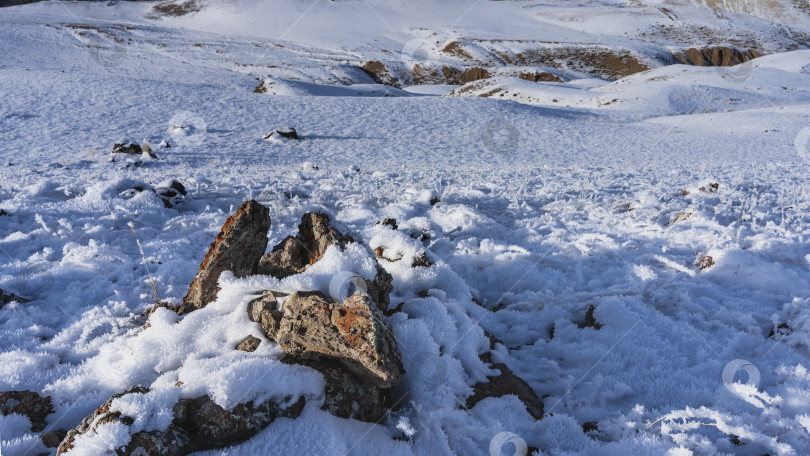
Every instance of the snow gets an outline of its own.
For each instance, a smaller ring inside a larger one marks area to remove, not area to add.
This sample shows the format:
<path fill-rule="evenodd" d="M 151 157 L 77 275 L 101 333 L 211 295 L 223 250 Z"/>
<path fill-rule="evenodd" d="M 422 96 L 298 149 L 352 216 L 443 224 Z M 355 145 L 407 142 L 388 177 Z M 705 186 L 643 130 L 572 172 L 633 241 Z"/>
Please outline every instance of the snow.
<path fill-rule="evenodd" d="M 176 399 L 207 394 L 225 408 L 250 400 L 308 398 L 301 418 L 277 420 L 248 442 L 209 454 L 488 454 L 494 442 L 538 448 L 545 455 L 707 454 L 798 455 L 810 453 L 810 337 L 805 324 L 810 297 L 807 132 L 810 127 L 809 50 L 795 50 L 765 19 L 736 13 L 744 2 L 724 2 L 717 13 L 685 2 L 490 2 L 454 1 L 403 5 L 373 0 L 308 3 L 281 1 L 209 2 L 197 15 L 145 19 L 151 5 L 49 2 L 2 9 L 0 21 L 0 164 L 0 241 L 0 288 L 32 300 L 0 309 L 0 391 L 28 389 L 52 396 L 57 412 L 47 418 L 48 429 L 71 428 L 109 398 L 137 383 L 151 392 L 118 399 L 113 406 L 136 419 L 131 429 L 116 424 L 79 438 L 74 454 L 104 454 L 125 443 L 129 432 L 165 427 Z M 325 379 L 312 369 L 280 363 L 281 352 L 247 316 L 245 306 L 262 290 L 329 290 L 335 275 L 345 271 L 370 281 L 375 275 L 372 248 L 384 247 L 383 267 L 394 276 L 391 323 L 407 369 L 404 382 L 392 392 L 401 407 L 377 425 L 341 419 L 320 410 Z M 612 82 L 570 71 L 564 83 L 534 83 L 502 75 L 463 86 L 380 87 L 355 66 L 364 60 L 402 58 L 410 62 L 435 59 L 448 39 L 498 43 L 511 53 L 546 40 L 652 51 L 709 44 L 690 34 L 639 44 L 640 34 L 669 19 L 658 10 L 665 5 L 685 23 L 734 34 L 768 35 L 774 53 L 732 70 L 669 65 Z M 321 210 L 360 243 L 334 249 L 300 275 L 287 278 L 222 276 L 218 301 L 183 318 L 159 308 L 143 330 L 140 315 L 155 301 L 142 252 L 161 299 L 177 304 L 184 295 L 210 242 L 240 202 L 252 198 L 271 208 L 270 248 L 296 231 L 302 213 Z M 484 330 L 498 339 L 492 361 L 505 363 L 543 398 L 547 417 L 536 422 L 515 397 L 487 398 L 468 411 L 459 407 L 492 370 L 478 358 L 489 346 Z M 47 452 L 23 416 L 0 417 L 0 446 L 9 456 Z M 138 157 L 110 160 L 111 146 L 124 138 L 150 144 L 160 160 Z M 170 209 L 151 189 L 171 186 L 172 178 L 182 183 L 189 194 Z M 295 127 L 304 140 L 269 143 L 261 137 L 281 126 Z M 253 354 L 233 350 L 249 334 L 264 340 Z M 770 21 L 791 4 L 753 11 Z M 434 266 L 411 268 L 412 260 L 424 252 Z M 807 31 L 807 17 L 794 15 L 786 24 Z M 592 304 L 599 329 L 585 325 L 585 313 Z M 694 262 L 704 254 L 716 264 L 701 271 Z M 397 219 L 398 231 L 374 223 L 388 217 Z M 270 89 L 265 94 L 251 93 L 261 81 Z M 584 433 L 585 422 L 596 422 L 599 429 Z M 503 96 L 480 98 L 497 87 Z"/>

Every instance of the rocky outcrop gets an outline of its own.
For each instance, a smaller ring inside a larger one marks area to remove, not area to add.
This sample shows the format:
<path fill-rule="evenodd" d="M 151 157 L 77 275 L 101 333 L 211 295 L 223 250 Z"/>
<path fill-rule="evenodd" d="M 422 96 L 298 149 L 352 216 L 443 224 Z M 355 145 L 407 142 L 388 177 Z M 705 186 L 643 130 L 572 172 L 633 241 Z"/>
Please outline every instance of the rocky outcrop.
<path fill-rule="evenodd" d="M 249 276 L 257 273 L 259 264 L 268 242 L 267 235 L 271 222 L 268 209 L 254 200 L 250 200 L 240 205 L 235 214 L 228 218 L 206 254 L 196 276 L 183 300 L 183 305 L 178 313 L 184 314 L 203 307 L 215 300 L 219 290 L 218 280 L 223 271 L 230 271 L 238 278 Z"/>
<path fill-rule="evenodd" d="M 523 72 L 519 74 L 519 78 L 530 81 L 535 82 L 552 82 L 563 83 L 564 81 L 560 78 L 552 73 L 543 71 L 541 72 Z"/>
<path fill-rule="evenodd" d="M 286 353 L 294 357 L 309 359 L 324 357 L 337 360 L 348 370 L 366 382 L 381 388 L 386 388 L 399 384 L 404 373 L 398 348 L 392 330 L 385 317 L 366 293 L 358 291 L 342 303 L 334 303 L 321 292 L 296 292 L 284 302 L 283 313 L 275 339 Z"/>
<path fill-rule="evenodd" d="M 673 56 L 677 61 L 683 64 L 699 66 L 733 66 L 760 57 L 762 54 L 752 48 L 746 51 L 722 46 L 700 48 L 690 48 L 685 51 L 674 53 Z"/>
<path fill-rule="evenodd" d="M 368 61 L 360 68 L 373 79 L 377 83 L 399 88 L 399 84 L 383 63 L 379 61 Z"/>
<path fill-rule="evenodd" d="M 299 416 L 305 404 L 304 397 L 286 408 L 271 400 L 255 404 L 251 402 L 240 404 L 229 411 L 217 405 L 208 395 L 192 399 L 181 399 L 172 407 L 173 417 L 172 423 L 165 429 L 137 432 L 131 435 L 130 441 L 115 452 L 119 455 L 160 456 L 182 456 L 197 451 L 221 448 L 247 440 L 279 417 L 295 418 Z M 133 418 L 111 409 L 112 401 L 127 394 L 146 394 L 148 389 L 140 387 L 134 387 L 124 393 L 115 395 L 84 420 L 74 429 L 69 432 L 58 448 L 57 455 L 63 454 L 72 449 L 76 436 L 93 431 L 106 424 L 116 422 L 129 426 L 134 422 Z"/>
<path fill-rule="evenodd" d="M 340 233 L 331 226 L 328 215 L 317 213 L 306 213 L 302 218 L 297 236 L 291 236 L 286 238 L 273 248 L 272 251 L 262 256 L 259 264 L 258 273 L 275 277 L 281 279 L 302 272 L 307 266 L 316 262 L 322 257 L 328 246 L 335 244 L 342 249 L 347 242 L 352 242 L 351 238 Z"/>
<path fill-rule="evenodd" d="M 248 313 L 250 320 L 259 323 L 268 339 L 275 340 L 275 339 L 283 313 L 278 308 L 278 299 L 286 296 L 285 294 L 272 291 L 264 291 L 262 296 L 251 301 L 248 305 Z"/>
<path fill-rule="evenodd" d="M 45 420 L 46 416 L 54 412 L 50 397 L 43 397 L 35 392 L 24 390 L 26 391 L 16 391 L 0 392 L 0 411 L 1 415 L 18 414 L 28 417 L 31 422 L 31 428 L 33 432 L 38 432 L 45 428 Z"/>

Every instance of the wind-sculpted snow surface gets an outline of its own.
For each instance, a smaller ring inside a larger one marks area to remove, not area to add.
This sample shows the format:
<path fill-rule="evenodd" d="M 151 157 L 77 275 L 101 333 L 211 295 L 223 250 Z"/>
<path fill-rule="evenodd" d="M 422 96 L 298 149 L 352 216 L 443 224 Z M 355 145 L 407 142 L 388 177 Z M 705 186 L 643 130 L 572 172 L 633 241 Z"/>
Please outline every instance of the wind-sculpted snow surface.
<path fill-rule="evenodd" d="M 314 35 L 310 41 L 226 36 L 174 27 L 197 19 L 202 30 L 238 26 L 205 22 L 211 8 L 180 18 L 142 19 L 150 5 L 105 6 L 52 2 L 2 9 L 0 33 L 0 286 L 6 302 L 0 310 L 0 392 L 31 391 L 51 400 L 43 432 L 74 429 L 112 397 L 138 385 L 149 392 L 120 396 L 109 406 L 131 420 L 104 424 L 79 436 L 69 454 L 110 454 L 139 435 L 170 428 L 175 403 L 208 396 L 212 410 L 231 410 L 241 404 L 307 404 L 287 417 L 279 417 L 251 438 L 215 454 L 502 454 L 524 450 L 546 455 L 712 454 L 799 455 L 810 453 L 810 312 L 810 115 L 807 50 L 761 57 L 744 73 L 682 65 L 656 69 L 612 82 L 568 71 L 565 84 L 495 77 L 482 81 L 508 90 L 508 96 L 466 97 L 405 96 L 460 88 L 359 88 L 353 97 L 350 82 L 372 83 L 355 64 L 389 55 L 381 49 L 419 32 L 394 21 L 392 34 L 372 27 L 354 42 L 382 41 L 361 51 L 315 47 L 330 38 Z M 401 383 L 384 391 L 388 412 L 376 424 L 333 416 L 328 380 L 310 366 L 284 363 L 285 353 L 247 313 L 249 303 L 270 289 L 282 295 L 314 290 L 328 296 L 336 273 L 347 270 L 373 284 L 379 265 L 391 276 L 393 289 L 383 312 L 402 355 Z M 334 227 L 355 241 L 332 245 L 284 277 L 220 273 L 215 300 L 183 317 L 163 306 L 152 309 L 156 296 L 169 306 L 180 306 L 207 250 L 228 217 L 249 199 L 268 207 L 272 222 L 266 251 L 297 233 L 303 213 L 326 213 Z M 486 32 L 485 12 L 520 7 L 515 29 L 562 33 L 558 19 L 568 13 L 564 38 L 596 15 L 532 2 L 483 2 L 459 24 L 468 34 L 495 40 L 505 38 L 506 30 Z M 40 438 L 39 424 L 18 412 L 0 416 L 0 446 L 4 455 L 53 454 Z M 109 157 L 113 144 L 149 144 L 159 159 Z M 262 137 L 280 126 L 295 127 L 301 141 L 268 142 Z M 175 178 L 186 193 L 167 204 L 160 192 Z M 346 9 L 376 17 L 363 2 L 325 2 Z M 252 93 L 259 83 L 274 78 L 281 93 Z M 250 336 L 260 341 L 253 352 L 235 349 Z M 619 48 L 628 43 L 607 33 L 602 44 Z M 733 24 L 761 24 L 750 18 Z"/>

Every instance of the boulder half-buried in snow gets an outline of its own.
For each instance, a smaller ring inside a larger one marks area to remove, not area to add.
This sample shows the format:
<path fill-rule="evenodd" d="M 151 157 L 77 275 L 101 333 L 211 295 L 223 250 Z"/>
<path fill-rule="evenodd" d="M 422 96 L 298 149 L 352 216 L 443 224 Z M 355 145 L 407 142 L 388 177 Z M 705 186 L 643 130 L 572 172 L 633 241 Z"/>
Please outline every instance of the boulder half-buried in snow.
<path fill-rule="evenodd" d="M 284 303 L 283 312 L 275 338 L 284 351 L 295 357 L 314 359 L 325 357 L 338 360 L 349 370 L 368 383 L 384 389 L 399 384 L 404 373 L 400 353 L 391 328 L 385 317 L 366 293 L 359 291 L 341 303 L 335 303 L 320 292 L 298 292 L 291 295 Z"/>

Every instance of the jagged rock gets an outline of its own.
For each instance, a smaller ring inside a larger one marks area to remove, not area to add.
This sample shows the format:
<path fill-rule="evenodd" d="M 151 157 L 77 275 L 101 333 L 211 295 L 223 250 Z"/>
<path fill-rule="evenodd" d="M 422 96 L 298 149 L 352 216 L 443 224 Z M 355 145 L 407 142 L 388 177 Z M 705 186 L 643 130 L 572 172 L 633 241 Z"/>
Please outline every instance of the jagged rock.
<path fill-rule="evenodd" d="M 32 423 L 31 428 L 34 432 L 38 432 L 45 428 L 45 417 L 54 412 L 50 397 L 44 397 L 35 392 L 24 390 L 26 391 L 16 391 L 0 392 L 0 412 L 2 415 L 17 414 L 27 416 Z"/>
<path fill-rule="evenodd" d="M 501 363 L 491 364 L 491 368 L 500 371 L 500 375 L 488 377 L 488 381 L 478 383 L 473 386 L 473 395 L 467 398 L 465 405 L 468 409 L 487 397 L 500 397 L 508 395 L 515 395 L 525 406 L 528 413 L 533 417 L 538 420 L 542 419 L 544 411 L 544 405 L 531 388 L 524 380 L 518 377 L 504 364 Z"/>
<path fill-rule="evenodd" d="M 253 336 L 248 336 L 241 342 L 237 345 L 236 350 L 244 351 L 249 352 L 253 352 L 257 349 L 261 342 L 261 340 Z"/>
<path fill-rule="evenodd" d="M 759 52 L 753 49 L 745 51 L 722 46 L 715 46 L 698 49 L 694 48 L 690 48 L 683 52 L 674 53 L 673 56 L 677 61 L 683 64 L 699 66 L 733 66 L 761 56 Z"/>
<path fill-rule="evenodd" d="M 374 224 L 376 225 L 390 226 L 394 231 L 398 230 L 398 227 L 397 220 L 393 218 L 385 218 L 385 219 Z"/>
<path fill-rule="evenodd" d="M 276 336 L 282 316 L 282 312 L 278 308 L 278 299 L 287 295 L 279 292 L 271 291 L 264 291 L 262 297 L 252 300 L 248 305 L 248 311 L 249 319 L 260 324 L 267 338 L 274 341 Z"/>
<path fill-rule="evenodd" d="M 219 289 L 217 282 L 223 271 L 230 271 L 239 278 L 257 274 L 259 262 L 268 242 L 267 235 L 271 222 L 268 209 L 254 200 L 251 200 L 241 204 L 235 214 L 228 218 L 203 259 L 201 266 L 185 297 L 179 313 L 184 314 L 203 307 L 215 300 Z"/>
<path fill-rule="evenodd" d="M 307 265 L 314 264 L 322 257 L 328 246 L 336 243 L 342 250 L 347 242 L 352 242 L 351 238 L 342 234 L 330 226 L 328 215 L 318 213 L 306 213 L 303 217 L 296 237 L 287 237 L 272 249 L 272 251 L 262 256 L 259 265 L 259 274 L 268 275 L 281 279 L 304 271 Z"/>
<path fill-rule="evenodd" d="M 304 365 L 320 372 L 325 380 L 325 399 L 321 409 L 341 418 L 353 419 L 366 422 L 376 422 L 387 413 L 383 391 L 378 387 L 367 383 L 345 369 L 339 362 L 326 359 L 303 360 L 287 357 L 284 362 Z"/>
<path fill-rule="evenodd" d="M 393 278 L 391 274 L 386 271 L 383 267 L 378 264 L 376 267 L 376 273 L 374 279 L 366 284 L 368 288 L 367 293 L 376 304 L 379 309 L 383 312 L 387 312 L 390 302 L 390 294 L 393 290 Z"/>
<path fill-rule="evenodd" d="M 181 399 L 172 407 L 173 421 L 166 429 L 137 432 L 133 434 L 127 444 L 116 451 L 116 455 L 161 456 L 182 456 L 197 451 L 221 448 L 247 440 L 279 417 L 295 418 L 299 416 L 305 404 L 305 400 L 302 396 L 298 401 L 285 408 L 273 401 L 269 400 L 256 404 L 249 402 L 238 405 L 231 410 L 225 410 L 207 396 L 203 396 L 192 399 Z M 113 400 L 127 394 L 148 392 L 146 388 L 134 387 L 125 393 L 114 396 L 92 414 L 83 420 L 78 427 L 68 432 L 67 436 L 58 447 L 57 456 L 62 454 L 73 448 L 76 436 L 96 429 L 104 424 L 115 422 L 131 425 L 135 420 L 109 408 Z"/>
<path fill-rule="evenodd" d="M 335 303 L 319 292 L 298 292 L 291 295 L 285 302 L 276 340 L 289 355 L 302 358 L 315 358 L 322 356 L 339 360 L 347 369 L 369 383 L 382 388 L 386 388 L 399 384 L 404 371 L 401 361 L 401 356 L 390 326 L 382 313 L 366 293 L 359 291 L 340 304 Z"/>
<path fill-rule="evenodd" d="M 40 438 L 44 445 L 48 448 L 57 448 L 61 442 L 67 435 L 67 431 L 61 429 L 53 431 L 48 431 L 41 434 Z"/>
<path fill-rule="evenodd" d="M 384 64 L 378 61 L 368 61 L 360 68 L 373 79 L 376 83 L 396 87 L 400 87 L 396 80 L 387 69 Z"/>
<path fill-rule="evenodd" d="M 125 392 L 113 396 L 108 400 L 92 414 L 81 421 L 77 427 L 69 431 L 58 447 L 56 454 L 58 456 L 67 452 L 74 446 L 74 442 L 76 437 L 91 431 L 95 431 L 102 424 L 119 421 L 125 424 L 130 424 L 135 421 L 130 417 L 122 416 L 121 412 L 117 411 L 111 411 L 110 408 L 112 401 L 125 395 L 130 394 L 145 394 L 150 390 L 135 385 Z"/>
<path fill-rule="evenodd" d="M 0 309 L 5 305 L 10 302 L 15 301 L 21 303 L 29 302 L 27 300 L 16 295 L 12 293 L 7 293 L 0 289 Z"/>

